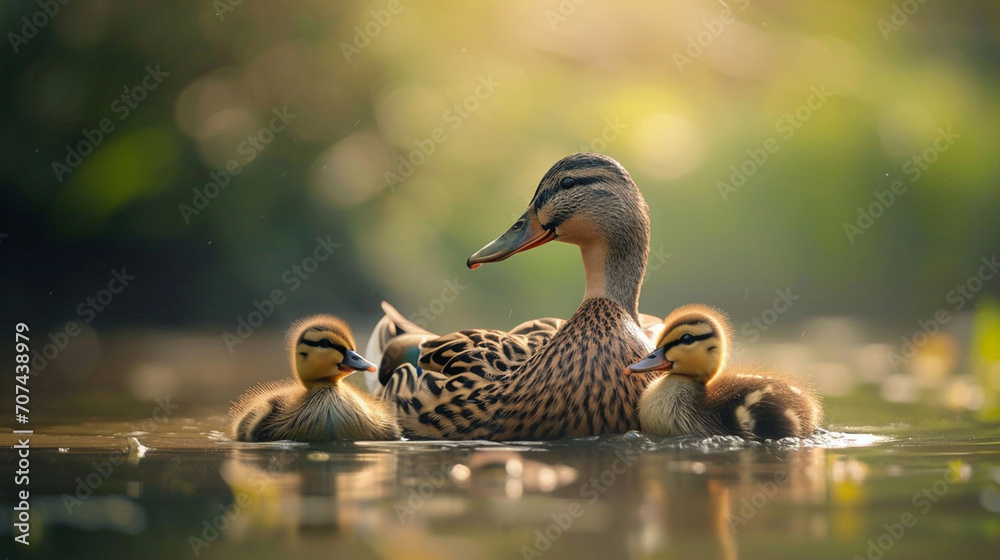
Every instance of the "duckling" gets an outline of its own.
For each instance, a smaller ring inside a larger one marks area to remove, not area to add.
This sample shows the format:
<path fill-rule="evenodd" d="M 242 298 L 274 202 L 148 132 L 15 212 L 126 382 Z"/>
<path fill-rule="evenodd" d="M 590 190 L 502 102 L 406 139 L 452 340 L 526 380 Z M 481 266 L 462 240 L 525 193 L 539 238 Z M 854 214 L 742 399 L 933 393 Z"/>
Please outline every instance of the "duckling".
<path fill-rule="evenodd" d="M 822 418 L 822 408 L 817 398 L 811 391 L 775 374 L 755 374 L 724 371 L 731 328 L 727 317 L 720 310 L 693 303 L 676 309 L 664 319 L 664 329 L 656 343 L 657 349 L 643 359 L 624 370 L 626 376 L 652 372 L 662 372 L 666 374 L 651 382 L 640 398 L 638 412 L 641 429 L 645 432 L 662 435 L 733 435 L 755 439 L 779 439 L 785 437 L 804 437 L 814 433 Z"/>
<path fill-rule="evenodd" d="M 355 371 L 376 371 L 376 366 L 356 353 L 353 335 L 347 324 L 339 318 L 328 315 L 316 315 L 297 322 L 289 332 L 292 367 L 295 377 L 280 381 L 265 383 L 251 388 L 233 404 L 230 410 L 230 437 L 244 441 L 298 440 L 303 441 L 355 440 L 383 440 L 400 439 L 401 433 L 393 409 L 389 404 L 357 390 L 341 380 Z"/>

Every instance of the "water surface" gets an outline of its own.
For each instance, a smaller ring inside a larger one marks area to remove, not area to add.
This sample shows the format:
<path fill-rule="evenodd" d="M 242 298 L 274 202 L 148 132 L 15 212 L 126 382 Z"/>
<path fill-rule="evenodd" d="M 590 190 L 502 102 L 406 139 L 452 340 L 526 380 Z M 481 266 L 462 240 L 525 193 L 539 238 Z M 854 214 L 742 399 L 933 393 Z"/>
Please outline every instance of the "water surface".
<path fill-rule="evenodd" d="M 111 422 L 85 422 L 36 428 L 31 440 L 31 549 L 10 546 L 12 558 L 393 558 L 799 558 L 996 558 L 1000 538 L 1000 429 L 974 421 L 970 415 L 914 405 L 891 405 L 852 395 L 827 401 L 828 430 L 808 439 L 753 444 L 736 438 L 661 438 L 635 433 L 546 443 L 400 442 L 242 444 L 229 441 L 220 433 L 224 422 L 221 408 L 192 418 L 173 417 L 161 423 Z M 13 476 L 3 477 L 4 497 L 14 496 Z M 6 498 L 0 516 L 10 518 L 14 504 Z M 9 519 L 3 519 L 5 547 L 11 542 Z M 16 443 L 4 434 L 2 445 Z"/>

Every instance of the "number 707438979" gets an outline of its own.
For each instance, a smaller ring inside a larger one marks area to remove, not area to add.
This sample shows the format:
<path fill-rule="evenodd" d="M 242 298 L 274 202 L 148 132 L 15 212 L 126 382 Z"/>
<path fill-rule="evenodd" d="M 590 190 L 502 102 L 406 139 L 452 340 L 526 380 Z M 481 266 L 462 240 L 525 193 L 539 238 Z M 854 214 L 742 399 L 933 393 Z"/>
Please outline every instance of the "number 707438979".
<path fill-rule="evenodd" d="M 15 360 L 15 418 L 19 424 L 28 424 L 28 419 L 30 398 L 28 384 L 30 369 L 28 363 L 30 359 L 28 343 L 30 339 L 27 334 L 29 327 L 24 323 L 18 323 L 15 328 L 15 349 L 16 353 Z"/>

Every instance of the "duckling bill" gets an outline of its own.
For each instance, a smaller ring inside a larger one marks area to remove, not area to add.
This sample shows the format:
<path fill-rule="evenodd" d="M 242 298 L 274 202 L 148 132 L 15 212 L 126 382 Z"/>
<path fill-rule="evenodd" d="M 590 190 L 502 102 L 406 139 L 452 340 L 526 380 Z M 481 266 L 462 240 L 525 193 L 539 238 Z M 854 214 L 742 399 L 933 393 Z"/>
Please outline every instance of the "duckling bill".
<path fill-rule="evenodd" d="M 341 380 L 355 371 L 375 371 L 376 367 L 357 353 L 353 335 L 345 322 L 330 315 L 318 315 L 301 320 L 291 328 L 289 340 L 294 378 L 262 384 L 251 388 L 233 404 L 230 410 L 229 436 L 240 441 L 267 441 L 286 440 L 309 441 L 351 440 L 386 440 L 399 439 L 401 435 L 394 411 L 387 403 L 357 390 Z"/>
<path fill-rule="evenodd" d="M 661 435 L 735 435 L 752 439 L 774 439 L 809 436 L 817 429 L 822 418 L 822 407 L 813 392 L 775 373 L 738 373 L 725 370 L 730 329 L 728 319 L 721 311 L 702 305 L 689 305 L 677 309 L 664 319 L 665 326 L 656 344 L 657 348 L 645 358 L 624 370 L 626 376 L 657 372 L 665 374 L 650 383 L 640 398 L 638 412 L 641 429 L 646 432 Z"/>

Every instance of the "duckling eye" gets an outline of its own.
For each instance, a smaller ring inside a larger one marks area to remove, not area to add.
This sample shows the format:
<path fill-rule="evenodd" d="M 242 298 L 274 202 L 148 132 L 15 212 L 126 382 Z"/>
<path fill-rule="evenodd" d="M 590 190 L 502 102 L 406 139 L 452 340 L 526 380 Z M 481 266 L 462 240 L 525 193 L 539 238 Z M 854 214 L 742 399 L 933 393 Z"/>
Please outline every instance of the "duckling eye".
<path fill-rule="evenodd" d="M 689 333 L 685 333 L 685 334 L 681 336 L 679 340 L 683 343 L 685 344 L 689 344 L 693 342 L 694 340 L 694 336 Z"/>
<path fill-rule="evenodd" d="M 570 188 L 575 186 L 576 182 L 574 178 L 568 176 L 562 178 L 559 185 L 563 188 Z"/>
<path fill-rule="evenodd" d="M 347 349 L 343 346 L 335 343 L 330 340 L 324 338 L 319 341 L 318 346 L 324 348 L 332 349 L 336 350 L 342 354 L 346 354 Z"/>

